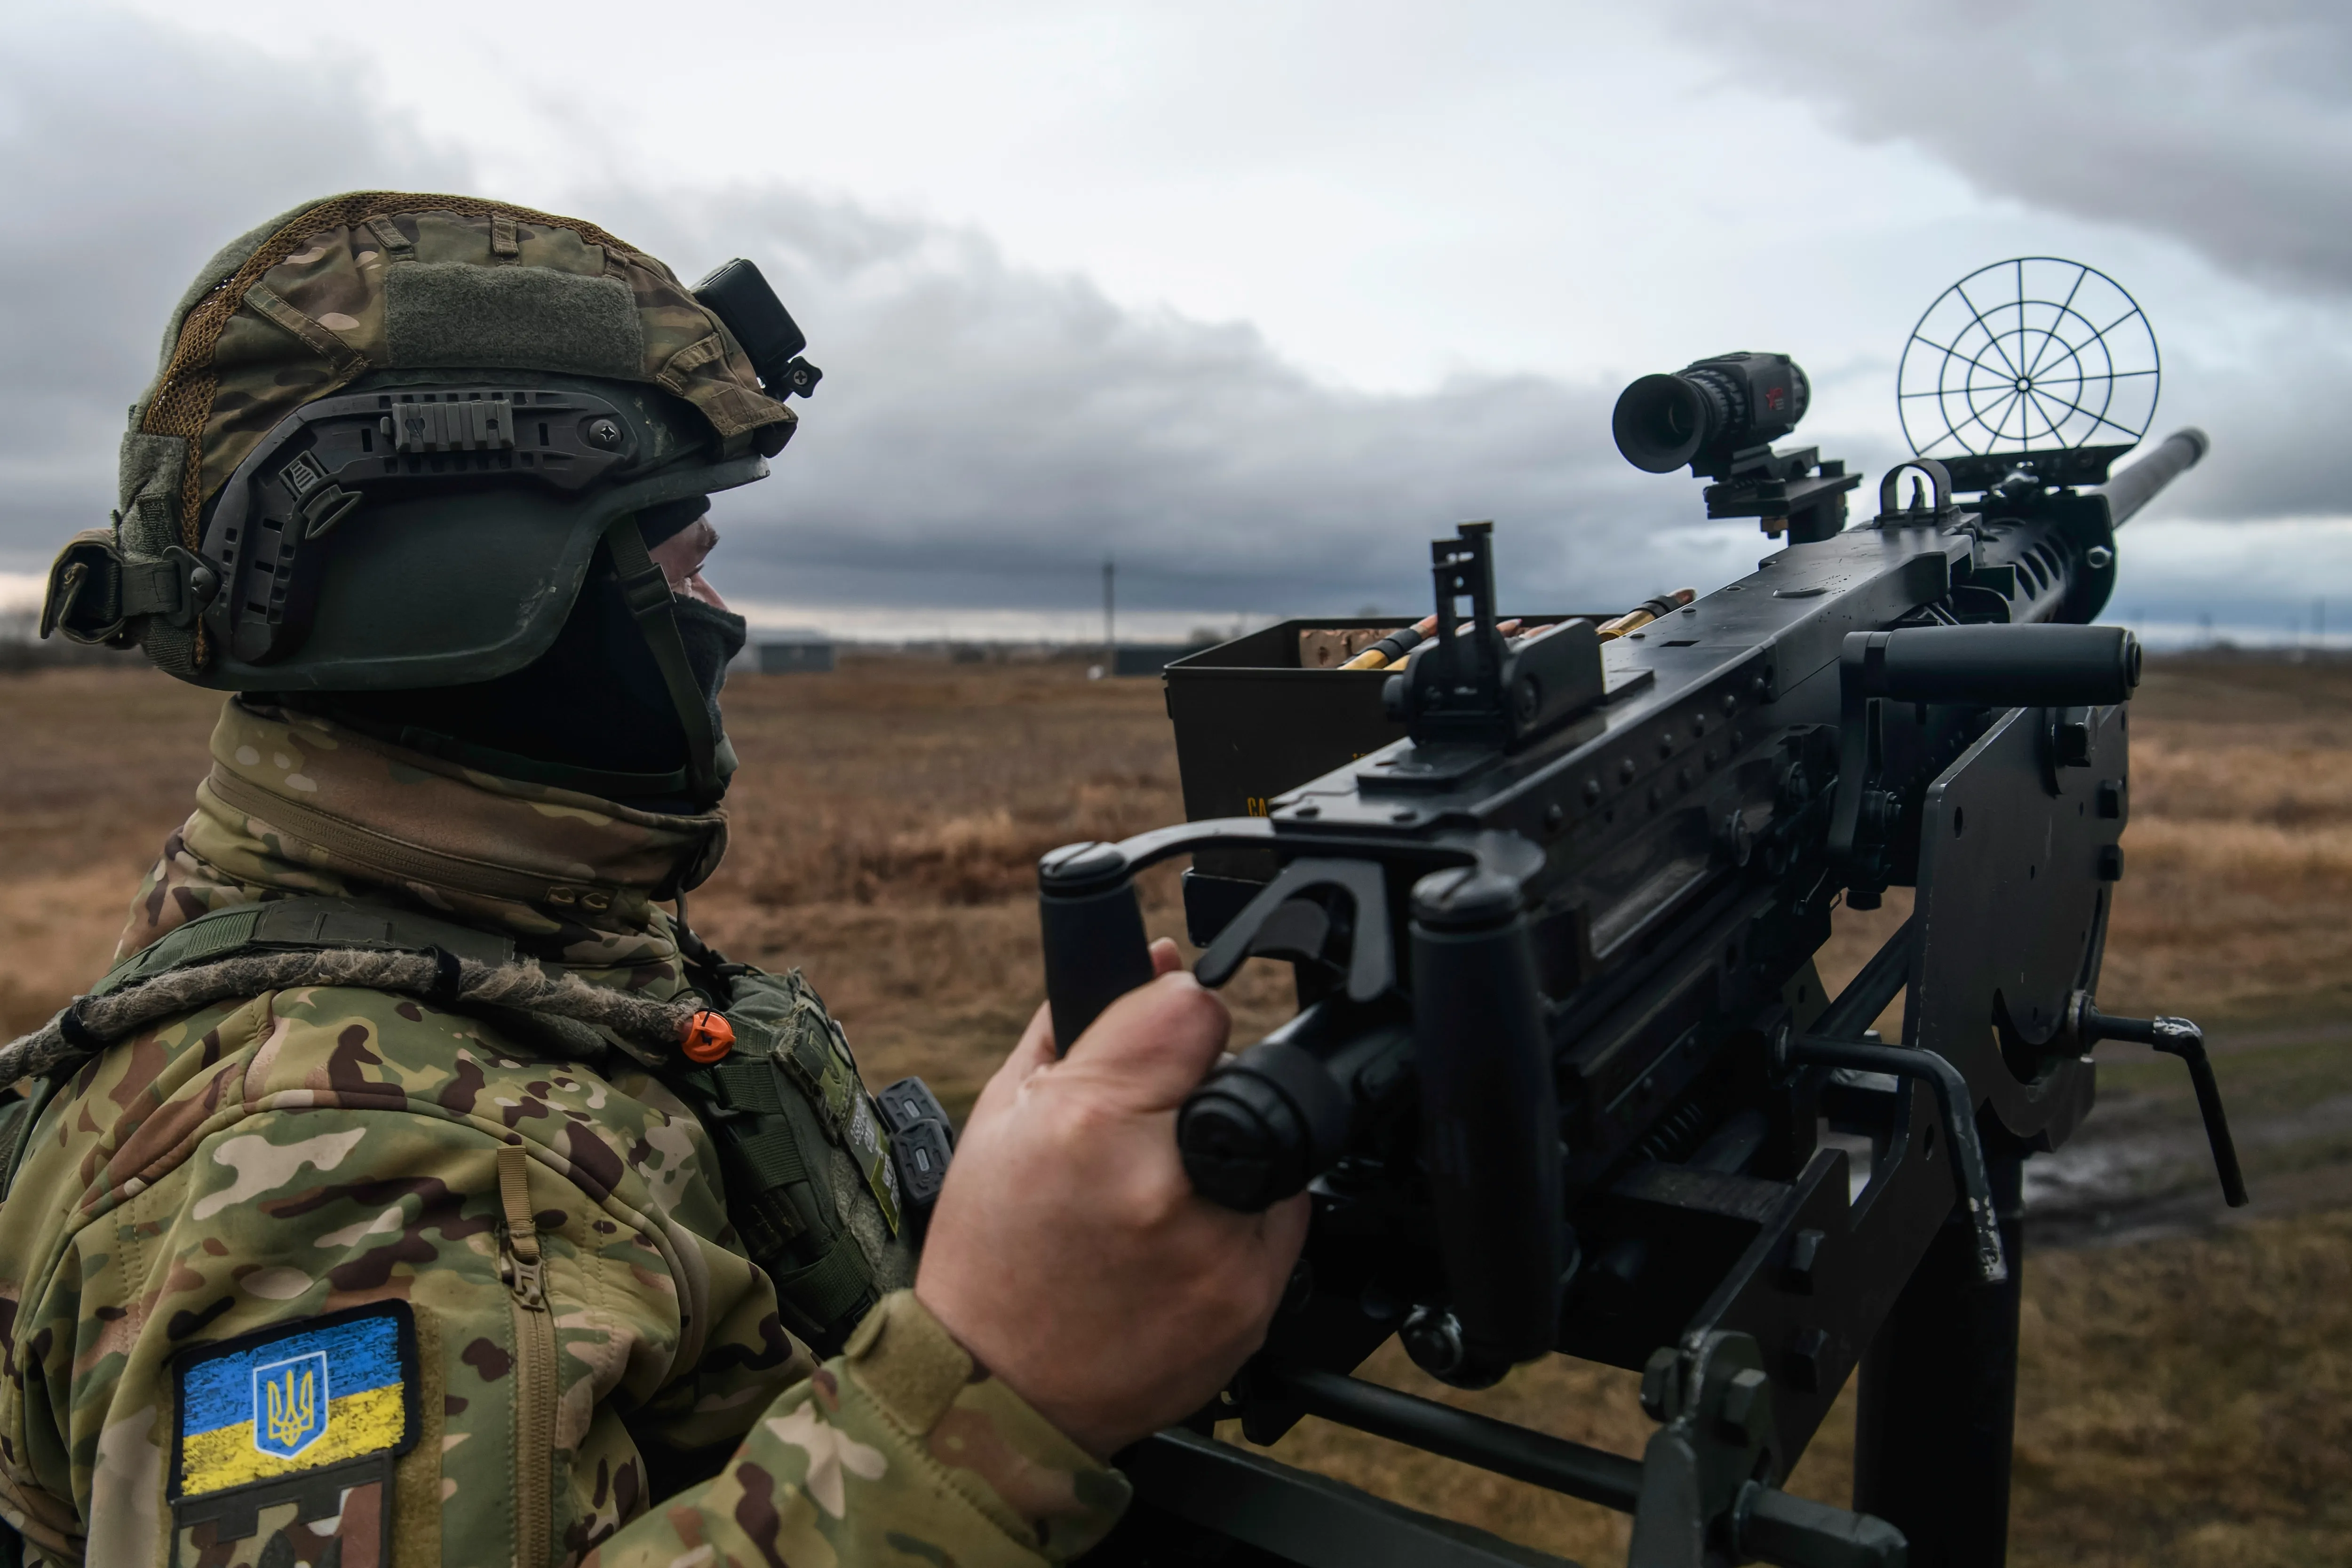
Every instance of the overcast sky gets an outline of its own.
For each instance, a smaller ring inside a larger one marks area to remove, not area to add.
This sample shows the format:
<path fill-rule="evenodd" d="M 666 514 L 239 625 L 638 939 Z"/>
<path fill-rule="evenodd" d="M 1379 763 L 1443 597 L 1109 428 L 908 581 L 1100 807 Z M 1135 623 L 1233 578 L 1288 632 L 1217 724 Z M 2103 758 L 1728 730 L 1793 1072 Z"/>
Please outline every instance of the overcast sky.
<path fill-rule="evenodd" d="M 352 186 L 475 190 L 596 219 L 696 276 L 735 253 L 755 257 L 787 297 L 828 376 L 772 480 L 723 500 L 723 586 L 763 618 L 844 629 L 1082 633 L 1097 624 L 1100 559 L 1116 554 L 1131 630 L 1422 600 L 1428 538 L 1465 517 L 1496 517 L 1508 600 L 1525 607 L 1611 607 L 1684 582 L 1706 589 L 1748 568 L 1766 542 L 1749 528 L 1705 524 L 1694 480 L 1633 472 L 1608 442 L 1608 407 L 1630 376 L 1736 347 L 1790 352 L 1817 385 L 1803 437 L 1874 472 L 1899 455 L 1894 369 L 1913 321 L 1953 279 L 2003 257 L 2054 253 L 2100 267 L 2136 295 L 2164 344 L 2159 431 L 2194 421 L 2214 437 L 2214 456 L 2126 533 L 2116 612 L 2149 626 L 2306 626 L 2316 597 L 2352 632 L 2352 506 L 2342 498 L 2339 413 L 2352 396 L 2352 6 L 2249 2 L 2074 0 L 2064 5 L 1675 0 L 1651 7 L 1481 4 L 691 5 L 645 6 L 407 7 L 398 26 L 313 3 L 31 5 L 0 14 L 0 573 L 26 574 L 111 503 L 112 447 L 172 299 L 217 243 L 284 206 Z"/>

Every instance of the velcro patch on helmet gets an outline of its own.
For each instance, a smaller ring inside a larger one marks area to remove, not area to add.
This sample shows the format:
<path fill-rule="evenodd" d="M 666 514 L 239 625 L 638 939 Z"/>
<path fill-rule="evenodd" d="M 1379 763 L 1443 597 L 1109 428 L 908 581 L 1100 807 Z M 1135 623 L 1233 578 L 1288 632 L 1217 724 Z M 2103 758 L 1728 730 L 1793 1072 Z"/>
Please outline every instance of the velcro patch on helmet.
<path fill-rule="evenodd" d="M 393 368 L 424 367 L 530 368 L 626 379 L 641 375 L 645 332 L 629 287 L 617 278 L 580 276 L 546 268 L 415 262 L 389 268 L 383 283 L 388 364 Z"/>

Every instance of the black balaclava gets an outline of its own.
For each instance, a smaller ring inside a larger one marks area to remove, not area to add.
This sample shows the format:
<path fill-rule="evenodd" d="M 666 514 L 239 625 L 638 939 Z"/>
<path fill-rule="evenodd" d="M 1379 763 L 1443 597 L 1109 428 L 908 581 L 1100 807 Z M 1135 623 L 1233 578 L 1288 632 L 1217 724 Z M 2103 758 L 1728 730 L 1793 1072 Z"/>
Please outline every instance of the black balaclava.
<path fill-rule="evenodd" d="M 322 693 L 291 699 L 296 704 L 381 738 L 495 774 L 588 794 L 646 811 L 681 815 L 707 808 L 688 792 L 686 731 L 642 632 L 625 602 L 608 550 L 600 542 L 573 608 L 554 642 L 537 660 L 508 675 L 478 684 L 394 691 Z M 709 705 L 712 733 L 722 734 L 718 699 L 727 666 L 747 641 L 744 618 L 684 595 L 672 595 L 671 607 L 694 679 Z M 637 520 L 648 550 L 707 514 L 707 498 L 692 497 L 646 509 Z M 720 788 L 732 762 L 722 742 Z"/>

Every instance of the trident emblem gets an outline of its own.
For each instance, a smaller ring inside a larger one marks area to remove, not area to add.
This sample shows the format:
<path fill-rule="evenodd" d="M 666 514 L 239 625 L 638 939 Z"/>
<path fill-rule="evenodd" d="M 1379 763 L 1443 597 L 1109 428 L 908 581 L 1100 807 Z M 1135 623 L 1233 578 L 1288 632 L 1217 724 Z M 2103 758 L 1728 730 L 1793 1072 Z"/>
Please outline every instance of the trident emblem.
<path fill-rule="evenodd" d="M 292 1458 L 316 1440 L 326 1428 L 329 1394 L 327 1356 L 322 1352 L 312 1353 L 254 1369 L 254 1444 L 260 1452 L 281 1458 Z"/>

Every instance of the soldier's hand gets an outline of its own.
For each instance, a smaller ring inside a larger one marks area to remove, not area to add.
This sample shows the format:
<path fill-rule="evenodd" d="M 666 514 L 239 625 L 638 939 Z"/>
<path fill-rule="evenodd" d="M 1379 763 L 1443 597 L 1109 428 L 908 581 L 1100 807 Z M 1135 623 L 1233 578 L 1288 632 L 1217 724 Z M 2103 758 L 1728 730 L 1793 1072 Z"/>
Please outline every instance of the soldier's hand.
<path fill-rule="evenodd" d="M 1158 978 L 1113 1004 L 1057 1061 L 1047 1009 L 1041 1007 L 1018 1047 L 984 1089 L 961 1138 L 930 1226 L 916 1287 L 918 1297 L 969 1352 L 1074 1440 L 1102 1458 L 1202 1406 L 1259 1344 L 1284 1292 L 1307 1229 L 1307 1202 L 1303 1194 L 1260 1215 L 1235 1214 L 1193 1194 L 1175 1146 L 1175 1115 L 1185 1096 L 1217 1061 L 1230 1029 L 1223 1004 L 1180 969 L 1172 942 L 1152 945 Z"/>

